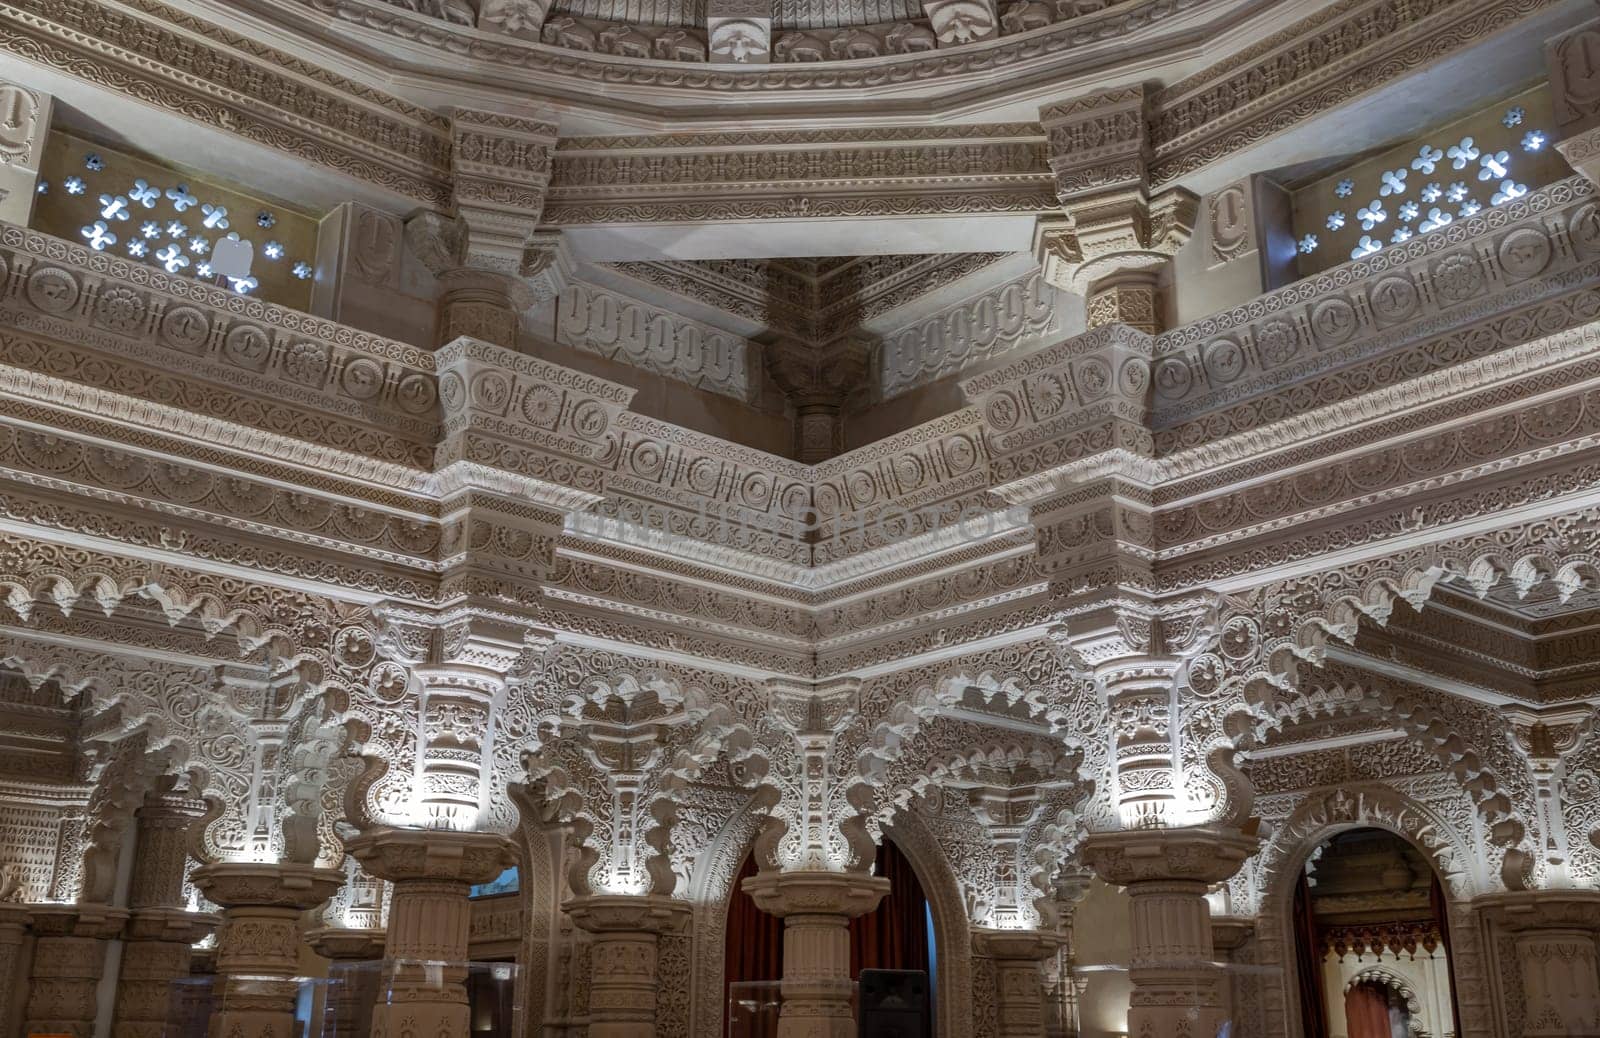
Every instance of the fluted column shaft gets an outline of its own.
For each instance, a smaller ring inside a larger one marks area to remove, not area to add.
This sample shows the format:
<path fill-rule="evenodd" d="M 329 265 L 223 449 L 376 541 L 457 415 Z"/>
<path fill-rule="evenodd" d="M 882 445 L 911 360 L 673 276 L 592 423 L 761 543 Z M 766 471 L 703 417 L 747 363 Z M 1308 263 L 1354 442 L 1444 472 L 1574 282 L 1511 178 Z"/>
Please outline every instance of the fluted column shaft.
<path fill-rule="evenodd" d="M 131 912 L 124 939 L 117 987 L 114 1038 L 159 1038 L 167 1024 L 172 982 L 190 974 L 191 945 L 217 925 L 217 917 L 184 911 L 183 884 L 188 857 L 188 828 L 206 811 L 204 802 L 167 794 L 151 794 L 137 813 L 137 845 L 129 897 Z"/>
<path fill-rule="evenodd" d="M 1258 838 L 1227 829 L 1197 828 L 1136 830 L 1091 835 L 1084 845 L 1083 859 L 1104 881 L 1124 887 L 1130 898 L 1132 948 L 1130 978 L 1133 987 L 1128 1024 L 1129 1034 L 1178 1035 L 1215 1035 L 1228 1013 L 1222 974 L 1215 967 L 1209 903 L 1205 899 L 1209 888 L 1233 875 L 1258 846 Z"/>
<path fill-rule="evenodd" d="M 93 1035 L 97 1006 L 97 989 L 104 970 L 108 941 L 118 935 L 126 923 L 128 912 L 94 904 L 88 905 L 39 905 L 31 908 L 35 941 L 24 1033 L 71 1035 L 83 1038 Z"/>
<path fill-rule="evenodd" d="M 347 847 L 369 874 L 390 882 L 392 887 L 385 944 L 390 983 L 379 995 L 373 1014 L 372 1035 L 464 1035 L 468 1033 L 469 1011 L 465 984 L 470 928 L 470 886 L 490 881 L 517 862 L 510 841 L 496 834 L 437 830 L 377 829 L 350 840 Z"/>
<path fill-rule="evenodd" d="M 208 899 L 224 908 L 218 933 L 216 970 L 221 988 L 208 1030 L 212 1038 L 277 1038 L 293 1034 L 302 917 L 307 910 L 320 906 L 345 881 L 343 872 L 298 864 L 220 863 L 201 867 L 193 872 L 194 883 Z"/>
<path fill-rule="evenodd" d="M 746 880 L 744 887 L 761 909 L 784 918 L 784 973 L 781 984 L 782 1003 L 777 1038 L 856 1038 L 856 1023 L 850 1007 L 849 920 L 873 910 L 889 889 L 888 880 L 859 873 L 805 872 L 764 872 Z"/>

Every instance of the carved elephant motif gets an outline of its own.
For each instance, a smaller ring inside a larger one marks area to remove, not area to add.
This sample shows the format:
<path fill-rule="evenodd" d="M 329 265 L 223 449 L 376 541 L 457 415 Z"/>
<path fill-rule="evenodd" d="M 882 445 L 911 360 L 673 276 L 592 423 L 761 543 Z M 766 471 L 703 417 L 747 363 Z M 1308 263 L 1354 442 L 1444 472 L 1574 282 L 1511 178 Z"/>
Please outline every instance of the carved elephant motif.
<path fill-rule="evenodd" d="M 1019 33 L 1041 28 L 1054 23 L 1055 15 L 1051 8 L 1041 0 L 1018 0 L 1006 8 L 1000 19 L 1004 31 L 1008 33 Z"/>
<path fill-rule="evenodd" d="M 596 50 L 597 38 L 593 31 L 570 16 L 562 16 L 551 20 L 544 25 L 542 33 L 543 42 L 572 49 L 591 51 Z"/>
<path fill-rule="evenodd" d="M 675 29 L 664 32 L 656 38 L 654 45 L 655 56 L 660 59 L 682 61 L 696 61 L 703 62 L 707 60 L 706 45 L 693 34 L 681 29 Z"/>
<path fill-rule="evenodd" d="M 599 35 L 599 49 L 605 52 L 622 56 L 641 58 L 650 58 L 652 51 L 652 39 L 636 28 L 624 25 L 608 28 Z"/>
<path fill-rule="evenodd" d="M 936 50 L 937 40 L 932 30 L 925 26 L 909 23 L 896 23 L 885 34 L 885 44 L 889 53 L 908 53 Z"/>
<path fill-rule="evenodd" d="M 824 40 L 813 34 L 801 32 L 793 32 L 785 35 L 778 40 L 773 49 L 774 55 L 781 61 L 823 61 L 829 58 L 829 46 Z"/>
<path fill-rule="evenodd" d="M 840 31 L 828 41 L 829 53 L 835 59 L 855 59 L 877 57 L 884 53 L 884 44 L 876 35 L 859 28 L 848 28 Z"/>

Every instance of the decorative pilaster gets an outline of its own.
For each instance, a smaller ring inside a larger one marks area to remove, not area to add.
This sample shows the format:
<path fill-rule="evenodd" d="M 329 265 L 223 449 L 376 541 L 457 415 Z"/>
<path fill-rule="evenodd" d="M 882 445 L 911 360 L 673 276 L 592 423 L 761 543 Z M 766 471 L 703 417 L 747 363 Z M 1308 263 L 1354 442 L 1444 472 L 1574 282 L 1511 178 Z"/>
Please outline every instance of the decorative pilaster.
<path fill-rule="evenodd" d="M 290 863 L 223 862 L 200 867 L 191 876 L 203 896 L 224 908 L 217 936 L 217 971 L 220 987 L 209 1032 L 216 1038 L 275 1038 L 293 1033 L 302 915 L 326 901 L 345 880 L 341 871 Z"/>
<path fill-rule="evenodd" d="M 97 1009 L 97 988 L 103 973 L 110 940 L 120 935 L 129 915 L 126 911 L 96 904 L 77 905 L 42 905 L 30 907 L 35 942 L 24 1034 L 53 1034 L 89 1038 L 94 1034 Z"/>
<path fill-rule="evenodd" d="M 469 887 L 494 879 L 517 862 L 510 839 L 492 833 L 380 828 L 349 840 L 347 848 L 370 874 L 393 884 L 384 949 L 389 965 L 389 987 L 374 1010 L 372 1035 L 376 1038 L 408 1034 L 466 1035 L 470 1018 L 465 985 L 470 925 Z"/>
<path fill-rule="evenodd" d="M 1055 955 L 1060 943 L 1056 935 L 1037 931 L 980 929 L 973 932 L 973 951 L 994 960 L 996 979 L 997 1038 L 1045 1038 L 1046 1017 L 1045 990 L 1042 968 L 1045 961 Z"/>
<path fill-rule="evenodd" d="M 1538 828 L 1542 836 L 1540 855 L 1548 872 L 1544 879 L 1545 884 L 1571 882 L 1568 867 L 1570 853 L 1569 836 L 1563 814 L 1566 780 L 1564 757 L 1578 746 L 1588 732 L 1595 713 L 1593 706 L 1579 704 L 1539 710 L 1524 706 L 1509 706 L 1501 708 L 1509 723 L 1513 740 L 1527 762 L 1534 782 L 1534 794 L 1540 815 Z"/>
<path fill-rule="evenodd" d="M 1045 218 L 1036 229 L 1035 248 L 1048 281 L 1086 297 L 1089 328 L 1117 322 L 1153 334 L 1161 330 L 1160 280 L 1172 257 L 1188 241 L 1196 219 L 1198 199 L 1180 187 L 1151 196 L 1147 166 L 1150 152 L 1148 94 L 1142 84 L 1046 106 L 1041 110 L 1050 160 L 1065 218 Z"/>
<path fill-rule="evenodd" d="M 37 191 L 40 166 L 51 123 L 53 99 L 49 94 L 10 81 L 0 80 L 0 221 L 27 227 L 30 222 Z"/>
<path fill-rule="evenodd" d="M 1124 887 L 1131 900 L 1131 978 L 1133 990 L 1127 1031 L 1137 1035 L 1215 1035 L 1227 1016 L 1226 990 L 1221 973 L 1212 965 L 1215 953 L 1207 893 L 1210 887 L 1232 876 L 1258 847 L 1259 838 L 1220 828 L 1194 828 L 1141 830 L 1091 834 L 1083 847 L 1082 858 L 1105 882 Z"/>
<path fill-rule="evenodd" d="M 1512 933 L 1521 976 L 1523 996 L 1523 1020 L 1515 1038 L 1600 1038 L 1600 955 L 1595 938 L 1600 931 L 1600 890 L 1539 890 L 1497 894 L 1475 900 L 1474 905 Z"/>
<path fill-rule="evenodd" d="M 850 1008 L 851 980 L 849 973 L 849 920 L 872 911 L 889 890 L 889 880 L 858 873 L 801 871 L 793 872 L 763 872 L 746 880 L 743 887 L 761 909 L 784 919 L 784 974 L 781 985 L 782 1005 L 776 1038 L 856 1038 L 856 1024 Z"/>
<path fill-rule="evenodd" d="M 657 964 L 658 939 L 662 935 L 686 932 L 693 912 L 687 902 L 659 896 L 593 895 L 567 901 L 565 908 L 577 926 L 592 934 L 589 1037 L 594 1038 L 654 1038 L 658 983 Z"/>
<path fill-rule="evenodd" d="M 205 802 L 175 793 L 150 793 L 136 813 L 137 839 L 129 903 L 131 910 L 125 934 L 119 973 L 113 1034 L 118 1038 L 159 1038 L 166 1024 L 173 981 L 190 974 L 192 944 L 210 932 L 219 920 L 214 916 L 185 911 L 183 885 L 187 863 L 190 826 L 206 812 Z"/>

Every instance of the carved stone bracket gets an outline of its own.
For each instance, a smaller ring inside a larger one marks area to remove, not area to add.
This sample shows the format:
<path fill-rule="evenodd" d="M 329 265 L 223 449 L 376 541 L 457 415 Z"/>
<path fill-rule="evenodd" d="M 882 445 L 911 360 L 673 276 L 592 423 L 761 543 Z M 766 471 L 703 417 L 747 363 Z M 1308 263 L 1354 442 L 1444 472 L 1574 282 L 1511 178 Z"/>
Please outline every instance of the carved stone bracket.
<path fill-rule="evenodd" d="M 1199 199 L 1177 186 L 1152 195 L 1149 176 L 1150 140 L 1149 94 L 1139 85 L 1046 106 L 1041 111 L 1057 193 L 1069 220 L 1065 225 L 1051 218 L 1036 231 L 1035 246 L 1046 275 L 1055 285 L 1087 296 L 1089 328 L 1119 322 L 1153 334 L 1162 327 L 1158 280 L 1167 263 L 1188 240 L 1195 225 Z"/>

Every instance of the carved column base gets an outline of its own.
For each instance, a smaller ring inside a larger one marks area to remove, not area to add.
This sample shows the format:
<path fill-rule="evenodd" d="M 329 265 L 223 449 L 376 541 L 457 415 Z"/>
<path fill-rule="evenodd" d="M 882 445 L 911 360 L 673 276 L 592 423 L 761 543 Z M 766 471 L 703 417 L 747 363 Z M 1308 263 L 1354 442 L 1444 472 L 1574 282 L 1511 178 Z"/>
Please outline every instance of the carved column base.
<path fill-rule="evenodd" d="M 688 903 L 658 896 L 596 895 L 570 900 L 564 907 L 577 926 L 594 935 L 591 957 L 590 1023 L 588 1031 L 590 1038 L 654 1038 L 658 981 L 657 968 L 658 936 L 687 930 L 693 911 Z"/>
<path fill-rule="evenodd" d="M 1082 851 L 1083 860 L 1105 881 L 1125 888 L 1131 900 L 1133 946 L 1130 975 L 1132 990 L 1128 1027 L 1130 1035 L 1215 1035 L 1228 1016 L 1226 986 L 1216 965 L 1209 904 L 1205 898 L 1210 887 L 1232 876 L 1258 848 L 1259 839 L 1233 830 L 1195 827 L 1091 834 Z"/>
<path fill-rule="evenodd" d="M 217 968 L 220 990 L 208 1032 L 215 1038 L 270 1038 L 293 1034 L 302 914 L 323 904 L 344 883 L 344 872 L 291 863 L 220 863 L 196 868 L 191 879 L 205 897 L 223 908 L 217 943 Z"/>
<path fill-rule="evenodd" d="M 160 1038 L 168 1022 L 168 1012 L 172 996 L 171 982 L 190 976 L 192 945 L 214 930 L 220 921 L 218 916 L 168 908 L 146 908 L 132 910 L 125 931 L 118 982 L 113 1035 L 117 1038 Z"/>
<path fill-rule="evenodd" d="M 369 874 L 393 884 L 385 942 L 389 984 L 379 995 L 372 1023 L 372 1035 L 466 1035 L 470 1017 L 465 985 L 470 925 L 469 887 L 494 879 L 518 861 L 509 840 L 496 834 L 439 830 L 376 829 L 348 841 L 347 848 Z"/>
<path fill-rule="evenodd" d="M 1595 938 L 1600 931 L 1600 890 L 1544 890 L 1498 894 L 1475 900 L 1474 906 L 1488 913 L 1513 934 L 1521 974 L 1525 1010 L 1519 1038 L 1600 1038 L 1600 956 Z"/>
<path fill-rule="evenodd" d="M 806 872 L 763 872 L 746 880 L 743 887 L 761 909 L 784 919 L 784 974 L 781 984 L 782 1003 L 777 1038 L 856 1038 L 856 1026 L 850 1003 L 852 984 L 849 972 L 849 920 L 872 911 L 889 890 L 889 880 L 860 873 Z"/>
<path fill-rule="evenodd" d="M 1045 991 L 1040 965 L 1055 954 L 1059 943 L 1058 936 L 1037 931 L 977 930 L 973 934 L 973 947 L 976 954 L 991 957 L 995 963 L 997 987 L 996 1000 L 998 1038 L 1045 1038 Z"/>
<path fill-rule="evenodd" d="M 97 1009 L 97 990 L 104 968 L 108 941 L 121 934 L 129 913 L 101 905 L 41 905 L 29 907 L 35 938 L 30 989 L 23 1034 L 71 1035 L 88 1038 L 94 1034 Z"/>

